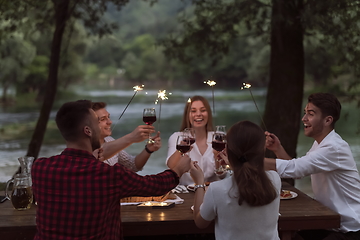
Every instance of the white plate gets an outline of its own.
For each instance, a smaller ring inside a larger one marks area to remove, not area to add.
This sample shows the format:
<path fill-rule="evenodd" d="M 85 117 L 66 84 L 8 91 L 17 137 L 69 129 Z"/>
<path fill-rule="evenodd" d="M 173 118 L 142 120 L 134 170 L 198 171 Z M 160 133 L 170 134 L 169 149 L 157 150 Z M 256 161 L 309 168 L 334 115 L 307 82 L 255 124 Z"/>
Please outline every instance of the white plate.
<path fill-rule="evenodd" d="M 290 191 L 291 196 L 289 197 L 281 197 L 280 195 L 280 199 L 284 200 L 296 198 L 298 195 L 296 192 Z"/>

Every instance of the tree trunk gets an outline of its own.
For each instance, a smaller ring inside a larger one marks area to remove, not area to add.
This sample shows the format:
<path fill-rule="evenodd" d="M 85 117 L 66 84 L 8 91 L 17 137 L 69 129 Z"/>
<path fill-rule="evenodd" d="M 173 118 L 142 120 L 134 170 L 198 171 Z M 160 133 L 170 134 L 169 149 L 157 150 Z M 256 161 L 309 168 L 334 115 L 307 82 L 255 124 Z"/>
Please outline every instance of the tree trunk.
<path fill-rule="evenodd" d="M 304 61 L 303 30 L 300 14 L 303 8 L 303 0 L 273 0 L 272 12 L 271 35 L 270 79 L 268 89 L 264 118 L 267 130 L 277 135 L 288 154 L 292 157 L 296 157 L 296 149 L 301 119 L 304 82 Z"/>
<path fill-rule="evenodd" d="M 54 102 L 57 90 L 58 74 L 58 69 L 60 60 L 60 56 L 62 39 L 65 28 L 69 15 L 69 4 L 70 0 L 53 0 L 55 13 L 55 24 L 56 24 L 52 42 L 51 51 L 50 61 L 49 66 L 49 73 L 46 85 L 46 90 L 39 118 L 31 140 L 29 144 L 27 156 L 32 156 L 36 159 L 37 158 L 42 144 L 51 110 Z"/>
<path fill-rule="evenodd" d="M 7 96 L 8 84 L 5 82 L 3 85 L 3 91 L 1 101 L 3 103 L 6 105 L 8 101 Z"/>

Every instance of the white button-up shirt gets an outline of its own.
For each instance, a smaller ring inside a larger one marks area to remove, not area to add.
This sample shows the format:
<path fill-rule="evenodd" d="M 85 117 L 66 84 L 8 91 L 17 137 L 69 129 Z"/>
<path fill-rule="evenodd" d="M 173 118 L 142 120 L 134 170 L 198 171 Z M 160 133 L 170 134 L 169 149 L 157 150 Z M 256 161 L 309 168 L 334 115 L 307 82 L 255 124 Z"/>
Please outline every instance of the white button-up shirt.
<path fill-rule="evenodd" d="M 360 230 L 360 180 L 358 170 L 348 143 L 345 141 L 333 130 L 318 144 L 316 141 L 306 155 L 302 157 L 289 160 L 276 159 L 276 165 L 277 171 L 282 178 L 300 178 L 311 174 L 312 187 L 315 199 L 341 215 L 341 225 L 339 231 L 344 232 Z"/>
<path fill-rule="evenodd" d="M 118 163 L 135 172 L 142 170 L 143 169 L 138 169 L 135 164 L 135 156 L 128 154 L 126 151 L 122 150 L 123 151 L 120 151 L 110 158 L 103 161 L 111 166 L 112 166 Z M 108 136 L 104 138 L 104 141 L 107 142 L 113 141 L 116 139 L 112 138 L 114 137 Z"/>
<path fill-rule="evenodd" d="M 196 142 L 191 146 L 193 147 L 191 151 L 187 153 L 192 161 L 197 161 L 199 166 L 203 170 L 204 174 L 204 180 L 211 182 L 221 179 L 215 174 L 215 163 L 213 151 L 211 142 L 212 142 L 213 131 L 209 131 L 207 137 L 207 148 L 203 155 L 201 154 L 199 149 L 197 146 Z M 182 132 L 174 132 L 170 137 L 168 141 L 168 155 L 166 163 L 171 155 L 176 151 L 176 144 L 177 138 Z M 180 184 L 185 185 L 189 185 L 194 183 L 189 173 L 184 173 L 180 179 Z"/>

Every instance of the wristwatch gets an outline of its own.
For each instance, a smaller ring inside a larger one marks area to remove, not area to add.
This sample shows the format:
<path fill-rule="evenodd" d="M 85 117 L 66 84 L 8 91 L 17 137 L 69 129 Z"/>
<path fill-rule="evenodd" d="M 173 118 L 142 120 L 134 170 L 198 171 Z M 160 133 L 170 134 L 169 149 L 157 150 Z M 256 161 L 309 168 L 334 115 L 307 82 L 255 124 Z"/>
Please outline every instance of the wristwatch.
<path fill-rule="evenodd" d="M 195 185 L 194 188 L 194 192 L 199 188 L 203 188 L 205 191 L 205 185 L 201 184 L 202 185 Z"/>
<path fill-rule="evenodd" d="M 145 146 L 145 151 L 150 154 L 151 154 L 155 151 L 150 151 L 147 146 L 146 144 Z"/>

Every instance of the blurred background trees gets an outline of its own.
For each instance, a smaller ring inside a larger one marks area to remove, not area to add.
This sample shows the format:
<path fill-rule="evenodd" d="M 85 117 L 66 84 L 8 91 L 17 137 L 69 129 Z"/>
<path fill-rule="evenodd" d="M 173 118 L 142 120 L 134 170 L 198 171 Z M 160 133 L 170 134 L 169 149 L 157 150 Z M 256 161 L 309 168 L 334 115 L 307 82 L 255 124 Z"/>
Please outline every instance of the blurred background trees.
<path fill-rule="evenodd" d="M 99 35 L 89 35 L 90 26 L 85 25 L 81 19 L 72 19 L 65 31 L 59 78 L 59 90 L 71 89 L 78 86 L 90 88 L 130 88 L 134 82 L 151 82 L 155 89 L 162 85 L 167 88 L 189 87 L 204 88 L 203 80 L 211 78 L 217 81 L 217 88 L 236 88 L 244 81 L 250 82 L 255 86 L 266 87 L 269 81 L 270 47 L 270 39 L 271 1 L 261 1 L 259 9 L 249 8 L 236 10 L 233 14 L 238 13 L 238 19 L 231 18 L 230 10 L 225 21 L 231 21 L 233 36 L 223 36 L 223 40 L 217 37 L 215 42 L 222 43 L 217 47 L 218 53 L 214 53 L 207 43 L 212 33 L 210 30 L 201 32 L 195 49 L 180 47 L 184 55 L 181 62 L 176 58 L 170 58 L 169 49 L 163 40 L 170 36 L 178 39 L 187 37 L 179 33 L 185 29 L 187 24 L 191 26 L 198 13 L 206 10 L 196 9 L 191 0 L 179 1 L 161 0 L 157 1 L 129 1 L 120 12 L 114 4 L 107 3 L 103 18 L 99 21 L 111 24 L 116 23 L 118 27 L 113 29 L 109 35 L 105 30 Z M 349 41 L 356 42 L 358 37 L 353 28 L 358 22 L 341 23 L 340 12 L 327 16 L 328 20 L 320 17 L 318 12 L 323 12 L 330 8 L 319 3 L 314 6 L 312 1 L 303 1 L 308 6 L 302 17 L 307 28 L 316 24 L 328 30 L 312 29 L 306 32 L 304 39 L 305 65 L 305 87 L 320 89 L 325 87 L 347 92 L 347 87 L 353 84 L 356 79 L 354 73 L 355 61 L 354 44 L 349 45 Z M 4 16 L 1 25 L 1 68 L 0 79 L 2 89 L 16 88 L 16 94 L 35 92 L 39 95 L 36 99 L 40 100 L 43 91 L 41 86 L 46 82 L 46 69 L 49 63 L 53 27 L 51 19 L 39 24 L 39 17 L 50 19 L 50 15 L 41 14 L 45 8 L 27 8 L 26 19 L 21 20 L 21 27 L 10 33 L 4 31 L 4 27 L 15 29 L 9 22 L 16 22 L 11 14 L 7 23 Z M 341 29 L 337 28 L 329 21 L 352 27 L 353 37 L 345 36 Z M 8 67 L 11 61 L 15 61 L 18 68 L 18 80 L 9 78 L 7 73 L 17 66 Z M 12 49 L 12 53 L 4 52 L 8 45 L 17 41 L 21 43 L 18 49 Z M 25 51 L 33 49 L 35 55 L 31 57 L 31 53 L 21 53 L 21 59 L 16 60 L 15 51 Z M 15 1 L 2 1 L 1 9 L 3 13 L 14 11 L 6 7 L 5 3 Z M 254 4 L 260 1 L 233 1 Z M 328 40 L 331 29 L 331 36 L 337 36 L 337 39 Z M 12 97 L 3 94 L 2 99 Z M 222 2 L 213 1 L 220 7 Z M 247 16 L 243 15 L 245 10 L 249 10 Z M 215 27 L 214 20 L 208 24 Z M 341 51 L 334 47 L 342 45 Z M 221 24 L 219 17 L 217 24 Z M 353 11 L 358 12 L 354 6 Z M 346 84 L 340 79 L 345 79 Z"/>

